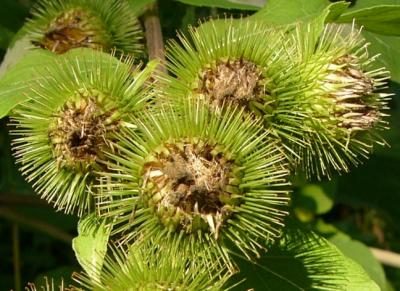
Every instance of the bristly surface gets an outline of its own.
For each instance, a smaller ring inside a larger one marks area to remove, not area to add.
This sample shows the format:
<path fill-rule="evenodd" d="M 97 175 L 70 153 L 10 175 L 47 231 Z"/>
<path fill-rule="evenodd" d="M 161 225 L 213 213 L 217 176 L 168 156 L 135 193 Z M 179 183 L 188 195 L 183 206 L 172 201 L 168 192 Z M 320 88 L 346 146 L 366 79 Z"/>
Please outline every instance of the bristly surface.
<path fill-rule="evenodd" d="M 292 60 L 298 68 L 299 83 L 303 85 L 299 94 L 293 96 L 281 98 L 280 104 L 288 120 L 292 120 L 291 131 L 301 133 L 305 146 L 294 151 L 299 155 L 298 162 L 309 177 L 315 175 L 319 178 L 331 175 L 332 170 L 348 172 L 351 164 L 358 165 L 363 158 L 367 158 L 373 147 L 374 143 L 385 145 L 384 140 L 380 137 L 379 132 L 387 128 L 384 118 L 390 94 L 382 93 L 390 74 L 383 68 L 377 68 L 376 60 L 377 56 L 369 56 L 367 49 L 368 45 L 361 35 L 361 31 L 354 28 L 349 32 L 343 31 L 341 27 L 329 24 L 318 38 L 314 42 L 309 31 L 314 28 L 310 26 L 303 27 L 298 26 L 293 34 L 293 42 L 297 47 Z M 299 104 L 294 111 L 292 104 Z"/>
<path fill-rule="evenodd" d="M 358 31 L 344 32 L 339 28 L 327 26 L 326 30 L 316 37 L 314 24 L 300 24 L 286 36 L 280 31 L 256 22 L 245 20 L 226 20 L 217 22 L 211 21 L 196 28 L 190 28 L 188 36 L 179 35 L 180 42 L 170 41 L 167 51 L 168 67 L 174 76 L 166 76 L 161 78 L 165 86 L 161 94 L 170 102 L 177 103 L 189 98 L 205 99 L 219 113 L 223 108 L 223 104 L 229 102 L 242 106 L 246 112 L 262 119 L 265 127 L 281 142 L 293 167 L 301 167 L 309 177 L 315 175 L 319 178 L 330 175 L 332 170 L 341 171 L 348 171 L 350 164 L 357 164 L 371 152 L 374 143 L 385 143 L 376 132 L 385 128 L 384 113 L 389 94 L 382 93 L 389 74 L 383 69 L 376 69 L 375 57 L 368 57 L 365 42 Z"/>
<path fill-rule="evenodd" d="M 152 238 L 156 241 L 161 241 L 170 236 L 179 236 L 182 244 L 189 245 L 194 249 L 204 249 L 212 257 L 214 253 L 221 255 L 229 265 L 229 248 L 242 251 L 247 257 L 258 256 L 260 250 L 266 249 L 271 242 L 280 236 L 283 220 L 287 213 L 288 196 L 287 167 L 281 148 L 270 139 L 258 122 L 247 116 L 232 105 L 222 115 L 216 114 L 204 102 L 188 100 L 179 106 L 163 108 L 154 112 L 145 112 L 131 123 L 138 125 L 136 130 L 126 129 L 115 135 L 116 141 L 113 145 L 122 155 L 107 154 L 108 171 L 101 174 L 103 182 L 96 200 L 100 215 L 111 218 L 115 221 L 114 232 L 122 235 L 121 242 L 129 241 L 138 237 Z"/>
<path fill-rule="evenodd" d="M 107 1 L 99 0 L 41 0 L 32 9 L 32 19 L 29 20 L 25 29 L 32 42 L 36 46 L 61 54 L 71 49 L 79 47 L 87 47 L 97 49 L 101 48 L 105 50 L 115 49 L 137 56 L 143 54 L 143 37 L 141 27 L 136 15 L 132 11 L 128 3 L 124 0 L 111 0 Z"/>
<path fill-rule="evenodd" d="M 16 128 L 13 132 L 16 137 L 13 142 L 13 149 L 22 173 L 40 195 L 53 204 L 57 209 L 70 213 L 76 211 L 80 215 L 92 207 L 91 187 L 94 182 L 94 170 L 101 170 L 98 160 L 103 158 L 102 151 L 110 145 L 109 134 L 126 125 L 124 121 L 128 115 L 143 109 L 151 97 L 148 87 L 144 86 L 155 66 L 152 62 L 142 71 L 136 70 L 132 72 L 132 59 L 127 59 L 124 63 L 107 54 L 83 49 L 80 57 L 67 54 L 48 68 L 48 78 L 32 84 L 32 90 L 28 93 L 30 100 L 20 105 L 11 116 L 12 123 Z"/>
<path fill-rule="evenodd" d="M 199 28 L 190 27 L 188 36 L 182 34 L 178 35 L 179 41 L 170 41 L 167 48 L 168 69 L 175 77 L 165 77 L 167 96 L 187 98 L 195 93 L 198 98 L 206 99 L 215 108 L 221 107 L 223 103 L 229 102 L 243 106 L 246 110 L 261 116 L 275 105 L 274 91 L 277 85 L 275 81 L 287 66 L 282 54 L 287 48 L 283 32 L 249 20 L 236 20 L 228 19 L 221 22 L 213 22 L 205 23 Z"/>
<path fill-rule="evenodd" d="M 151 240 L 135 242 L 127 251 L 120 248 L 112 248 L 112 252 L 106 256 L 102 272 L 98 278 L 92 278 L 86 274 L 76 273 L 72 276 L 82 286 L 91 290 L 101 291 L 140 290 L 146 291 L 161 290 L 188 290 L 192 291 L 203 290 L 225 290 L 224 285 L 231 274 L 215 262 L 202 260 L 197 259 L 205 254 L 198 253 L 194 256 L 189 248 L 183 248 L 178 240 L 167 242 L 155 242 Z M 72 290 L 81 290 L 78 288 Z"/>

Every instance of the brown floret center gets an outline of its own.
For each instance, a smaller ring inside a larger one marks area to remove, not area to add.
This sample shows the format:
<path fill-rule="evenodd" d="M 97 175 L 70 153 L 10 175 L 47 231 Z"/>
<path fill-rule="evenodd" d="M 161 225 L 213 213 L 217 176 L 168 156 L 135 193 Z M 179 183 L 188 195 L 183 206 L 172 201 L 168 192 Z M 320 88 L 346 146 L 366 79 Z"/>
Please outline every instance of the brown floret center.
<path fill-rule="evenodd" d="M 225 102 L 230 102 L 246 106 L 249 101 L 259 100 L 264 93 L 265 89 L 262 83 L 263 79 L 261 70 L 253 63 L 245 60 L 234 60 L 230 61 L 220 61 L 215 67 L 205 70 L 202 74 L 199 83 L 199 91 L 209 97 L 214 106 L 221 106 Z"/>
<path fill-rule="evenodd" d="M 213 146 L 194 144 L 185 142 L 178 146 L 174 144 L 165 144 L 162 152 L 156 155 L 152 161 L 145 164 L 143 170 L 143 187 L 147 188 L 151 184 L 150 189 L 145 189 L 155 209 L 165 224 L 184 229 L 189 233 L 200 226 L 194 224 L 194 220 L 198 217 L 207 228 L 217 236 L 225 216 L 229 214 L 229 203 L 232 194 L 228 192 L 227 187 L 232 174 L 233 161 L 226 158 L 222 152 L 216 153 Z M 172 216 L 173 222 L 169 221 Z"/>
<path fill-rule="evenodd" d="M 93 22 L 97 22 L 91 17 L 81 10 L 77 9 L 66 12 L 57 17 L 47 28 L 42 39 L 33 43 L 43 48 L 59 54 L 63 54 L 71 49 L 81 47 L 100 48 L 102 45 L 97 41 L 98 37 L 96 34 L 99 34 L 98 27 L 94 28 Z"/>
<path fill-rule="evenodd" d="M 96 162 L 102 154 L 101 149 L 106 143 L 106 135 L 111 129 L 116 127 L 116 123 L 110 123 L 106 120 L 110 117 L 111 112 L 102 113 L 102 110 L 94 97 L 80 100 L 79 103 L 69 103 L 64 106 L 56 118 L 55 126 L 51 129 L 49 134 L 52 141 L 53 145 L 59 164 L 65 164 L 69 166 L 86 168 Z"/>

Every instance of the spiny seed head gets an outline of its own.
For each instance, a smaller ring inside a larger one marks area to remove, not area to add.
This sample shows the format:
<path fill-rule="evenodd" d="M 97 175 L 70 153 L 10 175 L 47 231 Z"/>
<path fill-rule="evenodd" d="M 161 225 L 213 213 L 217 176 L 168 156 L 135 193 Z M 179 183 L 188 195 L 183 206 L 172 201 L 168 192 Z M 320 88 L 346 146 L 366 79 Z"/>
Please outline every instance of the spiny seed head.
<path fill-rule="evenodd" d="M 67 11 L 61 14 L 55 19 L 50 22 L 43 35 L 42 39 L 33 42 L 42 48 L 49 50 L 56 53 L 61 54 L 71 49 L 78 47 L 87 47 L 97 49 L 102 47 L 102 45 L 106 43 L 106 31 L 102 26 L 103 24 L 95 17 L 86 12 L 79 9 Z"/>
<path fill-rule="evenodd" d="M 292 121 L 291 126 L 292 135 L 298 132 L 297 141 L 287 143 L 288 147 L 294 148 L 301 166 L 309 176 L 314 175 L 318 177 L 329 176 L 332 169 L 339 171 L 348 171 L 350 164 L 358 164 L 363 157 L 367 157 L 374 143 L 385 144 L 377 131 L 387 128 L 382 118 L 386 115 L 383 110 L 387 109 L 388 94 L 382 92 L 389 77 L 388 72 L 381 68 L 376 69 L 375 57 L 369 57 L 365 41 L 357 30 L 346 33 L 334 26 L 327 26 L 316 44 L 306 37 L 301 27 L 297 27 L 297 36 L 294 40 L 297 47 L 297 54 L 295 58 L 296 68 L 294 66 L 291 74 L 299 76 L 298 82 L 303 84 L 303 88 L 289 98 L 281 100 L 280 106 L 288 111 L 282 117 Z M 299 105 L 293 113 L 288 110 L 296 100 Z M 296 147 L 293 143 L 304 144 L 305 146 Z M 317 46 L 311 50 L 306 44 Z"/>
<path fill-rule="evenodd" d="M 384 143 L 376 131 L 385 128 L 383 118 L 388 94 L 380 93 L 389 74 L 383 69 L 375 69 L 375 57 L 369 58 L 366 45 L 359 32 L 354 30 L 347 34 L 335 27 L 328 26 L 321 34 L 319 26 L 313 23 L 297 25 L 293 31 L 285 36 L 281 31 L 247 20 L 226 20 L 218 22 L 211 21 L 202 25 L 198 28 L 190 28 L 188 36 L 179 36 L 180 42 L 171 41 L 167 50 L 168 67 L 174 76 L 161 77 L 165 87 L 161 93 L 169 102 L 177 103 L 189 98 L 206 100 L 218 112 L 223 111 L 226 103 L 233 103 L 242 107 L 248 113 L 263 120 L 264 128 L 275 136 L 284 148 L 293 168 L 300 167 L 304 169 L 308 176 L 329 176 L 332 170 L 347 171 L 350 164 L 358 164 L 362 157 L 367 157 L 375 142 Z"/>
<path fill-rule="evenodd" d="M 332 98 L 334 103 L 332 108 L 335 116 L 339 119 L 338 126 L 346 129 L 350 131 L 367 130 L 373 127 L 380 119 L 378 108 L 369 103 L 368 96 L 372 96 L 377 89 L 374 83 L 374 79 L 366 74 L 361 67 L 356 56 L 346 55 L 336 59 L 328 68 L 329 72 L 325 79 L 325 83 L 320 85 L 327 87 L 328 98 Z M 338 88 L 330 92 L 330 86 Z"/>
<path fill-rule="evenodd" d="M 209 252 L 225 258 L 228 266 L 231 266 L 228 255 L 228 247 L 242 252 L 249 257 L 257 255 L 260 250 L 268 247 L 270 241 L 279 236 L 286 212 L 288 197 L 285 188 L 288 171 L 280 147 L 271 141 L 260 125 L 249 116 L 235 109 L 233 105 L 225 112 L 218 114 L 211 110 L 207 104 L 200 101 L 187 100 L 182 105 L 157 109 L 153 112 L 147 112 L 131 122 L 137 125 L 137 129 L 126 129 L 115 136 L 116 140 L 113 144 L 113 148 L 124 153 L 121 157 L 108 152 L 108 173 L 102 173 L 104 183 L 100 187 L 97 197 L 97 205 L 102 216 L 116 219 L 114 233 L 122 235 L 121 243 L 140 237 L 151 237 L 157 241 L 169 237 L 182 236 L 182 243 L 201 249 L 206 248 Z"/>
<path fill-rule="evenodd" d="M 33 45 L 49 50 L 58 54 L 62 54 L 73 48 L 82 47 L 86 47 L 94 49 L 99 49 L 110 50 L 115 48 L 126 53 L 135 54 L 142 54 L 143 50 L 142 39 L 142 34 L 139 22 L 126 1 L 113 0 L 109 1 L 95 0 L 41 0 L 36 4 L 32 10 L 33 17 L 27 23 L 25 30 Z"/>
<path fill-rule="evenodd" d="M 76 281 L 83 287 L 89 290 L 102 291 L 139 290 L 147 291 L 160 290 L 194 291 L 201 290 L 225 290 L 225 284 L 232 274 L 214 261 L 204 260 L 205 253 L 201 253 L 193 254 L 189 248 L 183 248 L 178 240 L 165 240 L 162 242 L 156 242 L 151 239 L 147 241 L 142 240 L 136 241 L 127 251 L 121 248 L 111 247 L 111 250 L 105 258 L 103 267 L 99 276 L 95 277 L 90 274 L 82 274 L 74 273 L 72 278 Z M 72 290 L 81 290 L 77 288 Z"/>
<path fill-rule="evenodd" d="M 282 53 L 284 47 L 290 51 L 286 46 L 285 36 L 282 31 L 248 20 L 242 19 L 238 20 L 229 19 L 216 23 L 210 21 L 197 28 L 190 28 L 187 36 L 179 35 L 180 42 L 170 41 L 167 48 L 167 66 L 174 76 L 166 76 L 160 77 L 165 85 L 163 90 L 165 98 L 172 96 L 178 96 L 174 102 L 193 97 L 207 100 L 214 109 L 221 109 L 223 104 L 228 103 L 239 105 L 248 112 L 263 116 L 268 113 L 274 100 L 271 95 L 277 84 L 273 83 L 277 76 L 287 69 L 287 63 Z"/>
<path fill-rule="evenodd" d="M 87 49 L 66 53 L 48 67 L 49 75 L 31 84 L 30 99 L 17 107 L 11 116 L 12 122 L 15 126 L 13 148 L 22 173 L 42 197 L 53 203 L 55 207 L 68 213 L 76 211 L 80 216 L 93 206 L 92 196 L 93 186 L 96 182 L 94 171 L 104 167 L 98 161 L 104 159 L 103 151 L 110 146 L 110 134 L 127 125 L 125 121 L 128 115 L 134 114 L 145 107 L 148 100 L 152 98 L 149 87 L 144 86 L 156 65 L 153 61 L 142 71 L 132 69 L 133 61 L 127 58 L 124 64 L 111 55 Z"/>

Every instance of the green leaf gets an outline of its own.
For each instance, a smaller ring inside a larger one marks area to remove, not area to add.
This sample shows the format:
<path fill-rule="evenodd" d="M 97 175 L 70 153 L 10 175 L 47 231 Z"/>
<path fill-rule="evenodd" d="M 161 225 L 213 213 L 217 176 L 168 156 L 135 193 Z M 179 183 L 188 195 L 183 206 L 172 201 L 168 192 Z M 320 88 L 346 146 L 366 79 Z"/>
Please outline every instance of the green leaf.
<path fill-rule="evenodd" d="M 355 2 L 355 5 L 349 8 L 349 11 L 354 11 L 358 10 L 375 6 L 384 5 L 393 5 L 400 4 L 400 0 L 358 0 L 353 2 Z"/>
<path fill-rule="evenodd" d="M 30 45 L 30 41 L 26 38 L 22 37 L 14 42 L 8 49 L 0 66 L 0 78 L 2 78 L 9 69 L 13 67 L 31 50 L 32 46 Z M 19 33 L 17 33 L 17 34 L 14 38 L 14 39 L 18 37 Z"/>
<path fill-rule="evenodd" d="M 14 65 L 14 61 L 9 66 L 3 67 L 4 71 L 0 71 L 0 118 L 5 116 L 16 106 L 29 98 L 27 94 L 29 90 L 31 82 L 36 82 L 48 77 L 49 75 L 47 71 L 50 65 L 57 60 L 70 57 L 85 58 L 92 61 L 94 52 L 98 58 L 96 61 L 103 62 L 107 67 L 111 63 L 115 64 L 115 66 L 120 66 L 121 63 L 118 59 L 107 53 L 96 52 L 96 51 L 89 48 L 77 48 L 69 51 L 61 56 L 50 52 L 46 50 L 37 49 L 25 51 L 21 60 Z M 1 77 L 2 72 L 5 74 Z M 19 53 L 16 58 L 21 55 Z"/>
<path fill-rule="evenodd" d="M 79 220 L 78 227 L 78 236 L 73 239 L 72 246 L 78 261 L 90 278 L 98 279 L 102 268 L 107 250 L 107 245 L 111 229 L 109 226 L 106 226 L 105 220 L 100 220 L 95 214 L 91 214 Z"/>
<path fill-rule="evenodd" d="M 14 107 L 27 98 L 25 94 L 28 90 L 30 81 L 41 79 L 40 73 L 43 69 L 46 63 L 54 58 L 54 54 L 44 50 L 25 51 L 23 43 L 17 42 L 14 48 L 16 50 L 7 52 L 7 58 L 3 63 L 0 72 L 0 118 L 6 116 Z"/>
<path fill-rule="evenodd" d="M 379 290 L 379 287 L 369 277 L 361 267 L 350 259 L 345 256 L 333 245 L 323 238 L 309 231 L 303 231 L 293 228 L 287 228 L 287 232 L 277 244 L 258 260 L 254 263 L 241 258 L 237 259 L 241 272 L 234 276 L 234 280 L 247 279 L 233 290 L 247 290 L 253 288 L 252 290 L 283 290 L 287 291 L 296 290 L 347 290 L 351 291 L 358 290 Z"/>
<path fill-rule="evenodd" d="M 140 15 L 145 11 L 147 6 L 156 2 L 156 0 L 128 0 L 128 2 L 130 6 L 135 13 L 136 15 Z"/>
<path fill-rule="evenodd" d="M 352 22 L 354 18 L 357 24 L 364 27 L 364 29 L 369 31 L 374 32 L 381 34 L 392 35 L 400 36 L 399 24 L 400 26 L 400 5 L 381 5 L 377 6 L 369 7 L 357 10 L 353 10 L 343 13 L 337 21 L 341 23 Z"/>
<path fill-rule="evenodd" d="M 218 8 L 233 9 L 254 10 L 258 10 L 264 5 L 265 1 L 266 0 L 175 0 L 186 4 L 197 6 L 220 7 Z"/>
<path fill-rule="evenodd" d="M 348 3 L 343 2 L 331 3 L 325 0 L 289 0 L 285 1 L 277 0 L 270 0 L 263 8 L 252 16 L 250 17 L 256 20 L 261 20 L 272 25 L 281 25 L 290 24 L 301 21 L 306 22 L 317 18 L 321 18 L 325 21 L 334 21 L 340 14 L 346 10 Z"/>
<path fill-rule="evenodd" d="M 381 290 L 385 290 L 386 286 L 386 279 L 384 271 L 382 265 L 378 261 L 373 255 L 367 246 L 360 242 L 352 239 L 348 236 L 341 232 L 339 232 L 329 239 L 342 253 L 356 262 L 361 265 L 368 274 L 377 284 L 381 289 Z"/>
<path fill-rule="evenodd" d="M 332 199 L 324 190 L 321 186 L 314 184 L 308 184 L 300 189 L 299 193 L 294 197 L 295 202 L 295 207 L 298 207 L 306 209 L 316 214 L 322 214 L 326 213 L 332 209 L 334 203 Z"/>
<path fill-rule="evenodd" d="M 363 36 L 371 43 L 369 47 L 369 51 L 371 55 L 377 54 L 381 54 L 380 58 L 376 61 L 381 65 L 385 66 L 389 70 L 391 74 L 391 79 L 397 82 L 400 82 L 400 57 L 399 59 L 400 51 L 400 36 L 392 36 L 382 35 L 367 31 L 363 31 Z"/>

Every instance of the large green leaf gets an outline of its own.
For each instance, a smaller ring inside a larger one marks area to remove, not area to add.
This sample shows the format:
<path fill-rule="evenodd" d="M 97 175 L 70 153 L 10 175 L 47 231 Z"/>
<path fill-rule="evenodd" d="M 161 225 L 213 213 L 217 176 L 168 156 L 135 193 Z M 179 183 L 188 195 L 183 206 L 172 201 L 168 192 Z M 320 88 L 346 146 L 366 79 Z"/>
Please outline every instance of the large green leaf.
<path fill-rule="evenodd" d="M 78 227 L 78 236 L 73 239 L 72 246 L 78 261 L 89 277 L 95 280 L 99 279 L 104 260 L 107 250 L 107 246 L 111 228 L 107 226 L 105 220 L 100 220 L 95 214 L 91 214 L 79 220 Z"/>
<path fill-rule="evenodd" d="M 261 20 L 272 25 L 284 25 L 302 21 L 305 22 L 318 18 L 322 18 L 327 21 L 334 21 L 340 14 L 346 10 L 348 3 L 343 2 L 331 3 L 325 0 L 288 0 L 284 1 L 278 0 L 269 0 L 265 6 L 259 11 L 250 17 L 257 20 Z"/>
<path fill-rule="evenodd" d="M 259 9 L 264 5 L 265 1 L 266 0 L 175 0 L 186 4 L 192 5 L 199 6 L 220 7 L 218 8 L 233 9 L 253 10 L 257 10 Z"/>
<path fill-rule="evenodd" d="M 378 58 L 378 62 L 389 70 L 391 74 L 391 79 L 397 82 L 400 82 L 400 36 L 391 36 L 383 35 L 367 31 L 364 31 L 363 33 L 364 37 L 372 44 L 369 47 L 369 51 L 372 55 L 377 54 L 381 54 L 380 58 Z"/>
<path fill-rule="evenodd" d="M 355 2 L 355 5 L 349 8 L 349 11 L 355 11 L 375 6 L 384 5 L 393 5 L 400 4 L 400 0 L 357 0 L 353 2 Z"/>
<path fill-rule="evenodd" d="M 104 63 L 107 67 L 111 62 L 117 66 L 122 64 L 118 59 L 107 53 L 99 52 L 89 48 L 77 48 L 69 51 L 61 56 L 52 53 L 48 51 L 39 49 L 29 50 L 17 64 L 7 69 L 4 75 L 0 80 L 0 119 L 6 115 L 16 106 L 29 98 L 27 94 L 28 93 L 31 82 L 37 82 L 51 75 L 48 71 L 49 65 L 57 60 L 61 60 L 65 57 L 69 57 L 84 58 L 90 61 Z"/>
<path fill-rule="evenodd" d="M 331 242 L 345 255 L 361 265 L 368 274 L 377 284 L 382 290 L 386 290 L 386 279 L 384 271 L 382 266 L 379 262 L 373 255 L 367 246 L 359 241 L 353 240 L 348 236 L 343 233 L 339 232 L 329 239 L 330 243 Z"/>
<path fill-rule="evenodd" d="M 9 63 L 4 63 L 0 75 L 0 118 L 1 118 L 8 114 L 11 109 L 27 98 L 25 94 L 29 87 L 29 82 L 43 78 L 40 72 L 43 71 L 45 64 L 54 58 L 53 54 L 44 50 L 35 50 L 26 52 L 20 61 L 16 64 L 12 61 L 19 57 L 17 54 L 14 59 L 9 59 Z"/>
<path fill-rule="evenodd" d="M 337 21 L 343 23 L 352 22 L 354 18 L 357 24 L 364 27 L 364 29 L 381 34 L 394 35 L 400 35 L 400 5 L 379 5 L 356 10 L 351 10 L 343 13 Z"/>
<path fill-rule="evenodd" d="M 287 291 L 296 290 L 347 290 L 352 291 L 379 290 L 379 288 L 375 283 L 358 264 L 345 256 L 333 245 L 323 238 L 309 231 L 304 231 L 289 228 L 287 232 L 279 242 L 255 263 L 239 258 L 238 262 L 241 272 L 236 275 L 234 279 L 238 280 L 246 278 L 244 282 L 236 287 L 234 290 L 247 290 L 251 288 L 255 290 L 283 290 Z"/>

